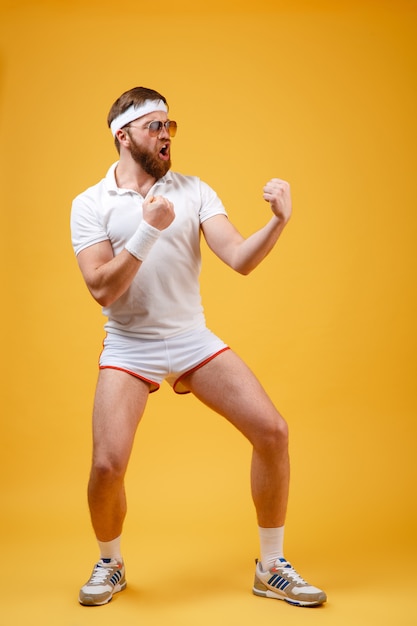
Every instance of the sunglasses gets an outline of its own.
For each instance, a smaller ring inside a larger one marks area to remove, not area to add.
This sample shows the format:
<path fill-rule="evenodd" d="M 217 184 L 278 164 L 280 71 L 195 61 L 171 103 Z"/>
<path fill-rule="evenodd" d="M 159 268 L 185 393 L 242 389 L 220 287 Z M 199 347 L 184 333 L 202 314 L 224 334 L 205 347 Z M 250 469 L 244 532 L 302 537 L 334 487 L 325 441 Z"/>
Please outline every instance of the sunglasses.
<path fill-rule="evenodd" d="M 168 131 L 170 137 L 174 137 L 176 135 L 177 127 L 177 122 L 172 120 L 168 120 L 165 122 L 155 120 L 146 125 L 147 126 L 141 127 L 144 129 L 148 129 L 149 135 L 153 137 L 159 134 L 163 127 Z M 130 124 L 126 126 L 135 128 L 142 128 Z"/>

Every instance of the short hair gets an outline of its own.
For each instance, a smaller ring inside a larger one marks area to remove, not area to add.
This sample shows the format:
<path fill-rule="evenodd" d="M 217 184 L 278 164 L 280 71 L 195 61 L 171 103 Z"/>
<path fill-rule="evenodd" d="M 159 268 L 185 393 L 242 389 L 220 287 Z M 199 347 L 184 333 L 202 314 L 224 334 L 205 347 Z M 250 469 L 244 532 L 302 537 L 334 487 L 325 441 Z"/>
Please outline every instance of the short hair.
<path fill-rule="evenodd" d="M 125 111 L 131 106 L 140 106 L 147 100 L 153 100 L 157 101 L 161 100 L 168 106 L 167 102 L 165 97 L 155 90 L 143 87 L 135 87 L 123 93 L 113 104 L 108 114 L 107 121 L 109 128 L 113 120 Z M 115 138 L 115 145 L 118 152 L 120 152 L 120 145 L 116 136 Z"/>

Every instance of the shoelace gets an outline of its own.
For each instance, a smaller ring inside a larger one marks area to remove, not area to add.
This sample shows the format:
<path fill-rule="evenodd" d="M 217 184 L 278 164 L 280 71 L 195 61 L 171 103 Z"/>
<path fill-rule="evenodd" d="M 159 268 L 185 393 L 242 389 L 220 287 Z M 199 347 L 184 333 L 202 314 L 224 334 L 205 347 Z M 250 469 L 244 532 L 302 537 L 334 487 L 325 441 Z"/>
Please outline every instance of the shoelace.
<path fill-rule="evenodd" d="M 281 570 L 283 574 L 297 584 L 304 585 L 308 585 L 307 581 L 305 581 L 291 565 L 290 563 L 286 562 L 279 563 L 277 562 L 274 568 Z"/>
<path fill-rule="evenodd" d="M 91 580 L 91 584 L 100 584 L 106 581 L 107 576 L 112 573 L 110 568 L 107 568 L 97 564 L 92 575 Z"/>

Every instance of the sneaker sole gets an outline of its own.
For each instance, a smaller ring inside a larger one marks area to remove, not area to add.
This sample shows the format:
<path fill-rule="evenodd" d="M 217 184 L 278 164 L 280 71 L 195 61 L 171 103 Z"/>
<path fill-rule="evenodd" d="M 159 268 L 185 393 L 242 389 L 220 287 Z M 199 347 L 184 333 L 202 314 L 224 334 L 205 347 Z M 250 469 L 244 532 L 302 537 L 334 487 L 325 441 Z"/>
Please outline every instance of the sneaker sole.
<path fill-rule="evenodd" d="M 303 607 L 311 607 L 318 606 L 324 603 L 327 600 L 316 600 L 311 602 L 294 600 L 283 595 L 277 593 L 268 589 L 264 591 L 261 591 L 253 586 L 253 594 L 259 597 L 264 597 L 274 599 L 282 600 L 294 606 Z"/>
<path fill-rule="evenodd" d="M 78 600 L 82 606 L 103 606 L 111 601 L 114 594 L 124 590 L 128 586 L 126 581 L 121 584 L 117 584 L 108 599 L 107 599 L 98 603 L 94 597 L 95 596 L 91 596 L 85 595 L 82 600 L 80 596 Z"/>

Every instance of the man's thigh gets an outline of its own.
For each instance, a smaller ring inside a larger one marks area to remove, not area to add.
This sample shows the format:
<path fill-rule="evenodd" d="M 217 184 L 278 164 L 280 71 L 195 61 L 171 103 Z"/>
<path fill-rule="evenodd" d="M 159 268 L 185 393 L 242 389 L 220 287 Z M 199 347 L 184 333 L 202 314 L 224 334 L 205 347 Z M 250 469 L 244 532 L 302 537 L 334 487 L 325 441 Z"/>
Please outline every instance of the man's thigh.
<path fill-rule="evenodd" d="M 99 373 L 95 396 L 93 415 L 93 433 L 94 453 L 95 457 L 111 459 L 122 464 L 126 464 L 130 454 L 136 430 L 144 411 L 149 393 L 149 384 L 144 381 L 125 372 L 114 369 L 101 369 Z"/>
<path fill-rule="evenodd" d="M 237 354 L 229 350 L 220 354 L 208 363 L 183 379 L 183 384 L 198 398 L 208 406 L 227 419 L 252 441 L 259 435 L 269 429 L 275 429 L 278 423 L 282 423 L 283 419 L 277 410 L 256 376 Z"/>

